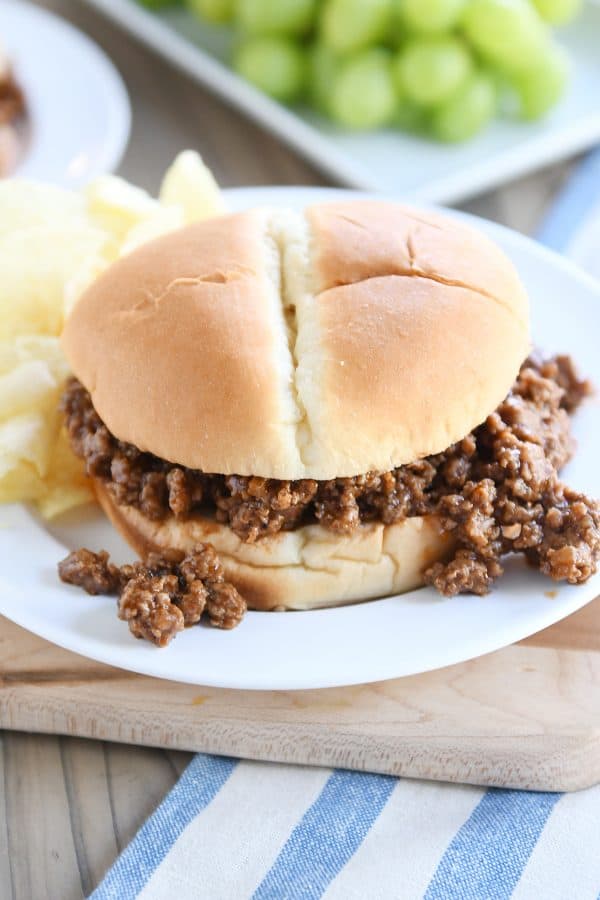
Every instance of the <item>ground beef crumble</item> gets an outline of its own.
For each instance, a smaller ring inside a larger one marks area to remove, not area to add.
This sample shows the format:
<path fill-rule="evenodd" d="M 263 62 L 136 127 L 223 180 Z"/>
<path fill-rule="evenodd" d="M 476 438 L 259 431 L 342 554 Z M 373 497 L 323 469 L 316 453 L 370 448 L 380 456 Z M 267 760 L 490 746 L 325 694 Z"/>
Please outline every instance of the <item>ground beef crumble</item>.
<path fill-rule="evenodd" d="M 146 639 L 161 647 L 166 646 L 175 635 L 185 627 L 198 623 L 204 613 L 212 625 L 224 629 L 231 629 L 239 624 L 246 610 L 246 603 L 234 587 L 225 580 L 222 566 L 214 549 L 210 544 L 202 544 L 187 555 L 171 550 L 162 555 L 151 554 L 143 561 L 118 567 L 111 563 L 107 552 L 96 553 L 83 548 L 69 554 L 58 566 L 60 578 L 64 581 L 81 587 L 91 594 L 118 594 L 118 617 L 128 622 L 130 630 L 134 636 Z"/>
<path fill-rule="evenodd" d="M 121 577 L 119 568 L 109 561 L 109 554 L 105 551 L 96 553 L 83 548 L 71 553 L 58 564 L 60 578 L 65 582 L 79 586 L 91 595 L 116 593 L 120 589 Z"/>
<path fill-rule="evenodd" d="M 380 521 L 389 524 L 411 517 L 437 513 L 445 530 L 453 533 L 456 548 L 451 559 L 434 564 L 425 573 L 426 581 L 448 596 L 464 591 L 483 595 L 502 572 L 501 557 L 511 552 L 523 553 L 530 562 L 554 579 L 580 583 L 594 573 L 600 554 L 600 504 L 565 487 L 557 474 L 575 450 L 570 430 L 570 416 L 590 390 L 589 383 L 579 380 L 569 357 L 559 356 L 544 360 L 533 355 L 526 360 L 508 396 L 480 427 L 443 452 L 387 472 L 321 481 L 310 479 L 286 481 L 250 476 L 208 474 L 169 463 L 113 437 L 94 410 L 89 394 L 75 378 L 68 382 L 62 403 L 72 447 L 85 461 L 88 474 L 103 479 L 117 503 L 136 506 L 152 519 L 212 511 L 219 522 L 228 524 L 242 540 L 251 543 L 265 536 L 315 521 L 340 534 L 350 534 L 361 522 Z"/>

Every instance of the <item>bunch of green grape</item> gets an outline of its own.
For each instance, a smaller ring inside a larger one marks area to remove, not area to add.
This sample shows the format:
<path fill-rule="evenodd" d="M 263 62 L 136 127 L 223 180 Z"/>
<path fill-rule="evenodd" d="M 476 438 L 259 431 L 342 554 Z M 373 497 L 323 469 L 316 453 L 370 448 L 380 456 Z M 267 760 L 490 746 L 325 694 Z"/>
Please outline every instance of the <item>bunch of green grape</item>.
<path fill-rule="evenodd" d="M 422 133 L 447 142 L 464 141 L 481 131 L 496 114 L 530 120 L 542 117 L 558 102 L 568 81 L 568 59 L 550 29 L 567 22 L 578 13 L 582 0 L 183 0 L 196 16 L 214 23 L 230 24 L 235 30 L 233 65 L 239 74 L 277 100 L 288 103 L 308 103 L 340 125 L 353 129 L 372 129 L 389 126 Z M 152 5 L 166 0 L 141 0 Z"/>

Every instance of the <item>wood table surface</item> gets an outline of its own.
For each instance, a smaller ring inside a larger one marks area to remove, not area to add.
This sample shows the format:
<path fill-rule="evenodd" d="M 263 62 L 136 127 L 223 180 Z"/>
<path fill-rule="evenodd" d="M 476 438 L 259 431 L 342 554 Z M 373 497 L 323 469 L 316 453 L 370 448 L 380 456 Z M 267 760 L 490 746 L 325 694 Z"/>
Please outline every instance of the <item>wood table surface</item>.
<path fill-rule="evenodd" d="M 0 793 L 0 900 L 74 900 L 89 895 L 115 858 L 168 791 L 190 759 L 190 754 L 140 748 L 80 739 L 0 732 L 0 772 L 4 783 Z M 275 184 L 320 184 L 331 183 L 285 147 L 139 45 L 76 0 L 41 0 L 39 4 L 65 17 L 93 37 L 113 59 L 126 81 L 133 107 L 132 136 L 119 173 L 149 190 L 156 190 L 165 167 L 179 150 L 190 147 L 200 151 L 222 185 Z M 572 161 L 539 172 L 464 204 L 462 208 L 531 234 L 572 165 Z"/>

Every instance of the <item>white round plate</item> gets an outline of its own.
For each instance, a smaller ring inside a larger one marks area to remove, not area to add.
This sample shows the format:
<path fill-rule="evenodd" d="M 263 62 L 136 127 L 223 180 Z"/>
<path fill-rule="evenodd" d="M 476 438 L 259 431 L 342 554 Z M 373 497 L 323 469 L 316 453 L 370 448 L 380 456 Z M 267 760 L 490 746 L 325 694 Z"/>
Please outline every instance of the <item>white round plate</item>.
<path fill-rule="evenodd" d="M 131 117 L 128 96 L 121 77 L 107 56 L 90 39 L 63 20 L 22 0 L 2 0 L 0 11 L 0 35 L 2 46 L 13 66 L 16 77 L 24 92 L 28 110 L 27 141 L 22 160 L 13 174 L 68 187 L 80 186 L 95 175 L 115 169 L 120 161 L 128 141 Z"/>
<path fill-rule="evenodd" d="M 132 638 L 126 625 L 116 618 L 114 599 L 88 596 L 74 587 L 61 584 L 55 566 L 69 549 L 84 546 L 109 549 L 120 562 L 133 556 L 97 510 L 75 513 L 49 528 L 22 506 L 0 508 L 0 612 L 39 635 L 74 652 L 123 668 L 171 680 L 238 689 L 303 689 L 354 684 L 399 677 L 453 664 L 494 650 L 525 637 L 567 616 L 600 593 L 600 573 L 583 586 L 556 585 L 516 559 L 509 561 L 506 573 L 487 597 L 460 596 L 446 600 L 428 588 L 389 598 L 338 608 L 305 612 L 269 613 L 249 612 L 239 627 L 229 633 L 201 625 L 184 631 L 164 650 Z M 505 249 L 520 271 L 532 298 L 534 343 L 547 351 L 572 352 L 582 371 L 600 385 L 600 355 L 596 346 L 600 325 L 600 286 L 570 263 L 515 232 L 470 216 L 447 212 L 476 223 Z M 580 449 L 565 473 L 570 485 L 600 497 L 598 400 L 591 399 L 576 416 L 575 427 Z M 235 209 L 257 204 L 302 206 L 318 200 L 362 196 L 354 192 L 305 188 L 259 188 L 227 191 L 227 202 Z"/>

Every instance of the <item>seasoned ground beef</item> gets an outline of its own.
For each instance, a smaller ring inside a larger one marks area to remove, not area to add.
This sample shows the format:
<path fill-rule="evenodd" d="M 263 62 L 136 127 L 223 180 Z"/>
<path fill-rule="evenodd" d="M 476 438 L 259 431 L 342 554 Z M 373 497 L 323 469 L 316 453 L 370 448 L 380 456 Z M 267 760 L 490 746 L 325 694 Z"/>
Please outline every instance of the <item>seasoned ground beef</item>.
<path fill-rule="evenodd" d="M 246 603 L 234 587 L 225 580 L 222 566 L 214 549 L 210 544 L 202 544 L 186 556 L 176 551 L 169 551 L 164 555 L 151 554 L 143 561 L 118 567 L 112 564 L 107 552 L 94 553 L 86 549 L 75 550 L 59 563 L 58 569 L 61 580 L 81 587 L 90 594 L 113 593 L 118 595 L 118 616 L 129 623 L 130 632 L 139 638 L 144 638 L 163 648 L 184 627 L 198 623 L 204 613 L 214 627 L 230 629 L 238 625 L 246 610 Z"/>
<path fill-rule="evenodd" d="M 109 562 L 109 554 L 105 551 L 95 553 L 83 548 L 70 554 L 58 564 L 59 576 L 63 581 L 83 588 L 90 595 L 117 593 L 120 587 L 121 580 L 119 568 Z"/>
<path fill-rule="evenodd" d="M 252 476 L 213 475 L 171 464 L 114 438 L 95 412 L 89 394 L 75 378 L 69 381 L 62 402 L 72 446 L 85 461 L 88 474 L 103 479 L 117 503 L 138 506 L 149 518 L 160 519 L 171 513 L 182 518 L 196 511 L 211 512 L 246 542 L 315 521 L 340 534 L 350 534 L 361 522 L 380 521 L 389 524 L 411 517 L 437 513 L 444 529 L 454 534 L 456 550 L 452 560 L 432 566 L 426 573 L 426 580 L 447 596 L 465 591 L 483 595 L 502 571 L 501 556 L 517 551 L 551 577 L 579 584 L 594 571 L 600 554 L 600 505 L 564 486 L 557 475 L 575 449 L 570 430 L 570 415 L 590 391 L 589 383 L 579 380 L 569 357 L 559 356 L 546 360 L 532 356 L 525 362 L 509 395 L 481 426 L 444 452 L 386 472 L 320 481 L 310 479 L 283 481 Z"/>
<path fill-rule="evenodd" d="M 574 452 L 569 416 L 589 391 L 589 385 L 577 380 L 569 358 L 560 357 L 546 362 L 528 360 L 509 396 L 474 434 L 477 448 L 465 472 L 465 480 L 459 492 L 446 493 L 438 497 L 436 508 L 444 529 L 454 532 L 458 549 L 448 563 L 437 563 L 426 572 L 426 580 L 447 596 L 461 592 L 486 593 L 492 581 L 502 574 L 501 557 L 511 552 L 524 553 L 529 562 L 554 579 L 582 583 L 595 571 L 600 552 L 600 504 L 564 486 L 557 473 Z"/>
<path fill-rule="evenodd" d="M 0 127 L 10 123 L 23 114 L 25 109 L 24 95 L 11 74 L 0 75 Z"/>

